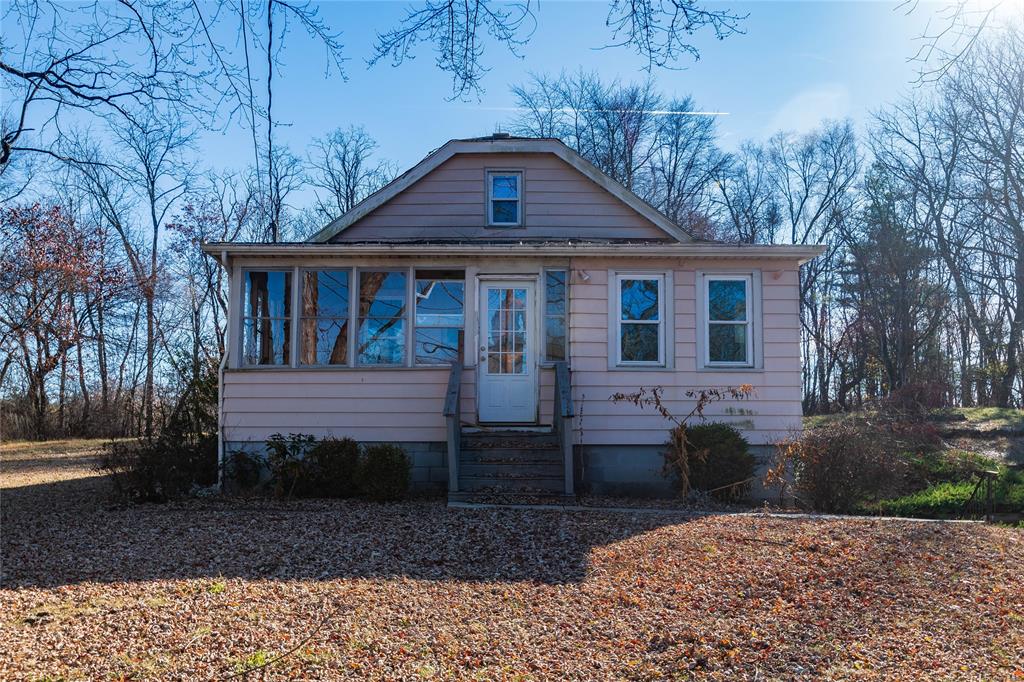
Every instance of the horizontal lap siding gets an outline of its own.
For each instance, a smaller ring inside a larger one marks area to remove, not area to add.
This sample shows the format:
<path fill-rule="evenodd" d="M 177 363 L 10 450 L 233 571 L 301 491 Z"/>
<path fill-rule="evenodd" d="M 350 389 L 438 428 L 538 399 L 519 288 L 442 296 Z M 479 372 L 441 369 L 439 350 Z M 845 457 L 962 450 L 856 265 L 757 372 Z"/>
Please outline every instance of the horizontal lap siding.
<path fill-rule="evenodd" d="M 666 234 L 635 211 L 553 154 L 463 154 L 451 158 L 417 182 L 343 231 L 334 241 L 451 238 L 535 238 L 570 239 L 593 238 L 626 239 L 666 239 Z M 523 228 L 486 228 L 486 173 L 488 169 L 523 170 Z"/>
<path fill-rule="evenodd" d="M 446 369 L 376 370 L 361 371 L 345 370 L 309 370 L 227 371 L 224 377 L 224 438 L 229 441 L 262 441 L 276 432 L 312 434 L 317 437 L 334 436 L 349 436 L 362 441 L 437 442 L 446 440 L 446 424 L 442 414 L 449 373 Z M 463 373 L 461 407 L 464 420 L 471 421 L 474 410 L 475 374 L 471 368 Z"/>
<path fill-rule="evenodd" d="M 762 263 L 698 260 L 683 263 L 640 261 L 633 263 L 581 258 L 573 261 L 572 268 L 586 271 L 590 278 L 586 283 L 575 278 L 571 286 L 570 319 L 573 395 L 580 418 L 577 422 L 577 442 L 588 445 L 663 444 L 670 424 L 652 409 L 609 400 L 614 393 L 634 393 L 642 387 L 662 386 L 664 403 L 675 416 L 683 417 L 694 405 L 685 395 L 687 390 L 753 384 L 754 396 L 742 401 L 727 400 L 710 405 L 704 414 L 711 419 L 735 423 L 755 445 L 774 442 L 801 427 L 801 396 L 797 275 L 797 263 L 778 266 Z M 762 305 L 764 368 L 756 371 L 698 371 L 696 353 L 697 317 L 696 294 L 696 271 L 701 270 L 735 270 L 748 267 L 762 270 Z M 670 269 L 673 274 L 673 329 L 674 369 L 612 370 L 608 362 L 608 270 Z"/>

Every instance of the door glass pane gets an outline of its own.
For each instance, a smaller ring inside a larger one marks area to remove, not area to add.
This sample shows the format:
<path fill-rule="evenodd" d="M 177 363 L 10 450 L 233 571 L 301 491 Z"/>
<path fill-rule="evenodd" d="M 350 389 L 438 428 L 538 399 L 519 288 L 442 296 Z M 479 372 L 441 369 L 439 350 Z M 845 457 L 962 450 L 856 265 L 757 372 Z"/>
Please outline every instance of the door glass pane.
<path fill-rule="evenodd" d="M 708 319 L 716 321 L 746 321 L 746 282 L 741 280 L 709 280 L 708 285 L 709 306 Z"/>
<path fill-rule="evenodd" d="M 717 324 L 711 323 L 708 330 L 709 346 L 709 361 L 714 362 L 732 362 L 743 363 L 747 362 L 747 324 Z"/>
<path fill-rule="evenodd" d="M 528 341 L 526 323 L 527 289 L 523 288 L 488 288 L 487 293 L 487 371 L 491 374 L 526 374 L 526 348 Z"/>
<path fill-rule="evenodd" d="M 659 280 L 653 279 L 622 279 L 621 284 L 621 320 L 650 320 L 654 321 L 659 319 L 658 290 Z"/>
<path fill-rule="evenodd" d="M 659 362 L 659 324 L 639 324 L 622 322 L 621 327 L 621 360 L 625 362 Z"/>

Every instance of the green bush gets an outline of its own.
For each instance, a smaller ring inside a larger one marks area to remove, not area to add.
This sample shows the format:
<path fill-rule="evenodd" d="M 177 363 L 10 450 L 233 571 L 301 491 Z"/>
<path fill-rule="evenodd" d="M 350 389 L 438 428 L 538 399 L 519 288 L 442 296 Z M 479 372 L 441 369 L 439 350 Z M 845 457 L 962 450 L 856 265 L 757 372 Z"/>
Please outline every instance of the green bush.
<path fill-rule="evenodd" d="M 97 469 L 110 474 L 116 494 L 131 502 L 163 502 L 185 496 L 196 486 L 208 486 L 217 483 L 217 442 L 215 436 L 204 436 L 191 441 L 180 441 L 169 438 L 160 438 L 150 442 L 142 441 L 115 442 L 107 444 Z"/>
<path fill-rule="evenodd" d="M 863 511 L 884 515 L 926 518 L 949 518 L 961 515 L 977 484 L 977 478 L 952 482 L 943 482 L 904 496 L 883 500 L 865 507 Z M 1024 512 L 1024 474 L 1003 468 L 992 485 L 994 512 Z M 985 487 L 983 483 L 975 495 L 974 502 L 983 506 L 985 498 Z"/>
<path fill-rule="evenodd" d="M 276 432 L 266 442 L 267 457 L 266 461 L 270 476 L 268 484 L 277 497 L 291 497 L 295 495 L 305 496 L 312 487 L 305 456 L 315 443 L 315 437 L 304 434 L 289 434 L 285 436 Z"/>
<path fill-rule="evenodd" d="M 378 444 L 366 447 L 360 460 L 357 479 L 360 492 L 371 499 L 378 501 L 397 500 L 404 498 L 408 493 L 411 476 L 411 461 L 403 449 L 395 444 Z"/>
<path fill-rule="evenodd" d="M 743 498 L 750 489 L 750 480 L 754 475 L 755 459 L 749 452 L 749 443 L 735 427 L 724 423 L 706 423 L 686 427 L 686 435 L 689 445 L 687 451 L 689 470 L 689 481 L 692 488 L 711 492 L 713 497 L 723 500 L 734 500 Z"/>
<path fill-rule="evenodd" d="M 225 460 L 225 484 L 236 490 L 249 490 L 255 488 L 260 482 L 263 467 L 262 460 L 246 452 L 239 451 L 231 454 Z"/>
<path fill-rule="evenodd" d="M 358 491 L 357 483 L 360 455 L 359 443 L 350 438 L 326 438 L 316 443 L 306 454 L 306 474 L 309 483 L 307 493 L 313 496 L 345 498 L 354 496 Z"/>

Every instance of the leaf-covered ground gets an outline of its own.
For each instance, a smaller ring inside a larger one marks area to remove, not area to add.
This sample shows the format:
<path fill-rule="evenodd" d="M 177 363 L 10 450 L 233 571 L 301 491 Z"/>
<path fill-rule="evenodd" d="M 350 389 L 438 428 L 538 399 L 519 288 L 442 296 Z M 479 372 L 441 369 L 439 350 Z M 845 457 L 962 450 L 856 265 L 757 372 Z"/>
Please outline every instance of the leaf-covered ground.
<path fill-rule="evenodd" d="M 0 478 L 2 515 L 0 609 L 0 679 L 356 679 L 579 680 L 722 679 L 1013 679 L 1024 674 L 1024 531 L 973 524 L 815 520 L 717 516 L 693 520 L 664 514 L 450 509 L 432 500 L 382 506 L 351 501 L 278 503 L 219 499 L 125 509 L 108 504 L 102 478 L 63 475 L 59 467 L 75 458 L 52 457 L 50 469 L 5 450 Z"/>

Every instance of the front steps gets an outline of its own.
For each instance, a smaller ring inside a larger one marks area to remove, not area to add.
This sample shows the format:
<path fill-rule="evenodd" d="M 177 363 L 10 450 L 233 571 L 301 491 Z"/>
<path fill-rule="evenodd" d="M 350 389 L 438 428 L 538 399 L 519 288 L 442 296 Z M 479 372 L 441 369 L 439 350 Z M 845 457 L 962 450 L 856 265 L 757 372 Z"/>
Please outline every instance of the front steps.
<path fill-rule="evenodd" d="M 449 501 L 471 501 L 489 496 L 536 497 L 565 499 L 565 488 L 564 465 L 557 435 L 549 429 L 519 429 L 465 429 L 460 434 L 460 453 L 458 465 L 458 492 L 449 494 Z"/>

